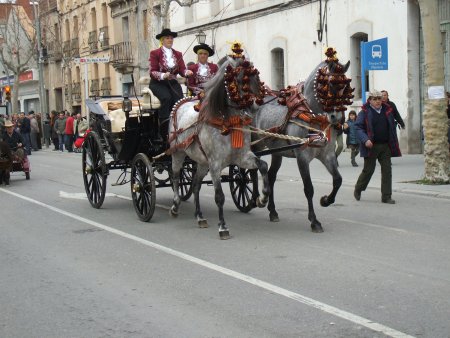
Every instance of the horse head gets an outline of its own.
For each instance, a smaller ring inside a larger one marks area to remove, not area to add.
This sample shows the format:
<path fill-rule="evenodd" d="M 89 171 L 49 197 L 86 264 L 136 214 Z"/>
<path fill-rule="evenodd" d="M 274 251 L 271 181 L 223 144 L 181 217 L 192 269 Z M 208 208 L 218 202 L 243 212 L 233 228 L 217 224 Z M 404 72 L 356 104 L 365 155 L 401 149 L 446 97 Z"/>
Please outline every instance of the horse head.
<path fill-rule="evenodd" d="M 227 115 L 236 111 L 247 111 L 255 103 L 262 104 L 264 96 L 264 83 L 260 81 L 259 72 L 253 65 L 253 64 L 242 55 L 242 50 L 239 43 L 235 43 L 232 48 L 233 54 L 227 56 L 219 61 L 220 67 L 215 76 L 205 85 L 205 95 L 200 114 L 205 117 L 226 117 Z"/>
<path fill-rule="evenodd" d="M 341 120 L 344 112 L 347 108 L 346 106 L 352 104 L 353 93 L 354 89 L 350 86 L 351 79 L 345 75 L 350 65 L 350 60 L 345 65 L 340 63 L 336 56 L 336 51 L 332 48 L 328 48 L 325 54 L 328 58 L 319 64 L 310 75 L 305 82 L 303 93 L 307 100 L 312 110 L 315 114 L 328 113 L 329 123 L 336 124 Z"/>

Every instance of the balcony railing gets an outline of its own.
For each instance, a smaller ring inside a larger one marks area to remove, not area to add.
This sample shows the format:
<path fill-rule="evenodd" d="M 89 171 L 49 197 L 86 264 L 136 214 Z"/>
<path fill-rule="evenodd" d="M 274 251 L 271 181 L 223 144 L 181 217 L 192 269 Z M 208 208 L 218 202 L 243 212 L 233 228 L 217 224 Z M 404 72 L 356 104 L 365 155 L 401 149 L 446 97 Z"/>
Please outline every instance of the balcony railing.
<path fill-rule="evenodd" d="M 72 85 L 72 97 L 73 101 L 77 102 L 81 101 L 81 86 L 80 82 L 74 82 Z"/>
<path fill-rule="evenodd" d="M 109 48 L 109 39 L 108 26 L 104 26 L 99 29 L 99 33 L 98 40 L 100 43 L 100 47 L 101 49 L 105 49 Z"/>
<path fill-rule="evenodd" d="M 112 46 L 112 56 L 111 63 L 112 63 L 114 67 L 119 67 L 123 66 L 130 65 L 132 64 L 134 59 L 133 56 L 133 52 L 132 45 L 130 41 L 126 41 L 128 42 L 123 42 L 116 44 Z"/>
<path fill-rule="evenodd" d="M 61 60 L 62 57 L 61 44 L 60 42 L 55 40 L 56 41 L 52 41 L 48 42 L 47 47 L 48 58 L 51 60 L 57 61 Z"/>
<path fill-rule="evenodd" d="M 89 43 L 89 49 L 91 53 L 94 53 L 98 51 L 98 43 L 97 30 L 96 30 L 89 32 L 88 45 Z"/>
<path fill-rule="evenodd" d="M 103 80 L 102 81 L 101 86 L 100 88 L 102 93 L 102 96 L 110 96 L 111 94 L 111 88 L 110 77 L 105 77 L 101 79 Z"/>
<path fill-rule="evenodd" d="M 92 79 L 90 85 L 90 90 L 91 96 L 99 96 L 100 92 L 99 79 Z"/>
<path fill-rule="evenodd" d="M 65 58 L 70 58 L 71 56 L 71 44 L 70 40 L 63 42 L 63 53 Z"/>
<path fill-rule="evenodd" d="M 80 56 L 79 47 L 79 39 L 77 38 L 73 38 L 71 41 L 71 56 L 74 57 L 78 57 Z"/>

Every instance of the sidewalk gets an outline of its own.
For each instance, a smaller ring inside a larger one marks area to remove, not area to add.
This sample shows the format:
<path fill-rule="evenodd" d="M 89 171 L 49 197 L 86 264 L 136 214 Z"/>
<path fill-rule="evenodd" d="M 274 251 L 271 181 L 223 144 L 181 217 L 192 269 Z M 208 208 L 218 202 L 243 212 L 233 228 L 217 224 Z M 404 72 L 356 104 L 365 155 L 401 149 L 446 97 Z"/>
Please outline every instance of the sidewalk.
<path fill-rule="evenodd" d="M 416 194 L 450 199 L 450 185 L 428 185 L 413 183 L 423 178 L 424 172 L 424 158 L 422 154 L 418 155 L 404 155 L 399 158 L 392 158 L 393 192 Z M 339 170 L 343 179 L 343 186 L 349 186 L 354 187 L 357 179 L 362 170 L 363 162 L 362 158 L 357 158 L 358 167 L 353 167 L 350 162 L 350 152 L 343 152 L 339 157 Z M 332 180 L 331 176 L 319 160 L 313 160 L 310 167 L 311 175 L 313 182 L 322 183 L 331 185 Z M 283 176 L 292 179 L 301 179 L 295 159 L 284 158 L 279 174 L 280 179 Z M 381 185 L 381 171 L 378 162 L 377 167 L 369 185 L 368 189 L 375 189 L 379 190 Z M 263 157 L 270 165 L 270 157 Z"/>

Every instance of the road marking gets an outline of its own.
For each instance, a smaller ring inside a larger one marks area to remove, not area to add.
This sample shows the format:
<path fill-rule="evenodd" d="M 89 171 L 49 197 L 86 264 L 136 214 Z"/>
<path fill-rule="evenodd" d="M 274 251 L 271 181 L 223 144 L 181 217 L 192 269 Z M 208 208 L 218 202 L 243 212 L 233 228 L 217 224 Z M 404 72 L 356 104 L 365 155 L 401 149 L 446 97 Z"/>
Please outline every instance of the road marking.
<path fill-rule="evenodd" d="M 209 269 L 269 291 L 296 301 L 303 304 L 370 329 L 392 337 L 399 338 L 414 337 L 384 325 L 327 304 L 277 286 L 227 268 L 215 264 L 170 248 L 161 245 L 144 239 L 80 216 L 17 193 L 1 188 L 0 191 L 66 216 L 81 222 L 91 225 L 109 232 L 116 235 L 132 240 L 170 255 L 187 261 Z"/>
<path fill-rule="evenodd" d="M 358 221 L 342 218 L 335 219 L 343 222 L 351 223 L 359 225 L 364 225 L 381 229 L 392 231 L 404 233 L 412 233 L 408 231 L 403 229 L 401 229 L 393 228 L 381 225 L 370 223 Z"/>
<path fill-rule="evenodd" d="M 72 193 L 61 191 L 59 191 L 59 197 L 68 199 L 72 199 L 87 200 L 87 198 L 86 193 Z M 114 197 L 127 200 L 132 201 L 132 198 L 127 196 L 117 194 L 113 193 L 105 193 L 105 197 Z M 161 208 L 161 209 L 170 210 L 170 207 L 168 206 L 155 203 L 155 206 Z"/>

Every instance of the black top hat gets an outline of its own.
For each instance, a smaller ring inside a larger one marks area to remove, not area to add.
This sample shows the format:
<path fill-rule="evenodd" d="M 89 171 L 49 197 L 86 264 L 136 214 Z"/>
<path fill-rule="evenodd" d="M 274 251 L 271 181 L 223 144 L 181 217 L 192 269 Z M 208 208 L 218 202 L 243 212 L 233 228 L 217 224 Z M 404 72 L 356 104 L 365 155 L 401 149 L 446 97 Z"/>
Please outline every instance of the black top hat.
<path fill-rule="evenodd" d="M 201 43 L 201 44 L 194 46 L 193 50 L 196 55 L 198 51 L 198 50 L 202 49 L 208 51 L 210 57 L 214 55 L 214 50 L 208 45 L 204 43 Z"/>
<path fill-rule="evenodd" d="M 160 33 L 156 35 L 156 39 L 158 40 L 162 37 L 168 36 L 172 36 L 174 38 L 178 37 L 177 36 L 177 32 L 173 32 L 169 29 L 171 28 L 164 28 Z"/>

